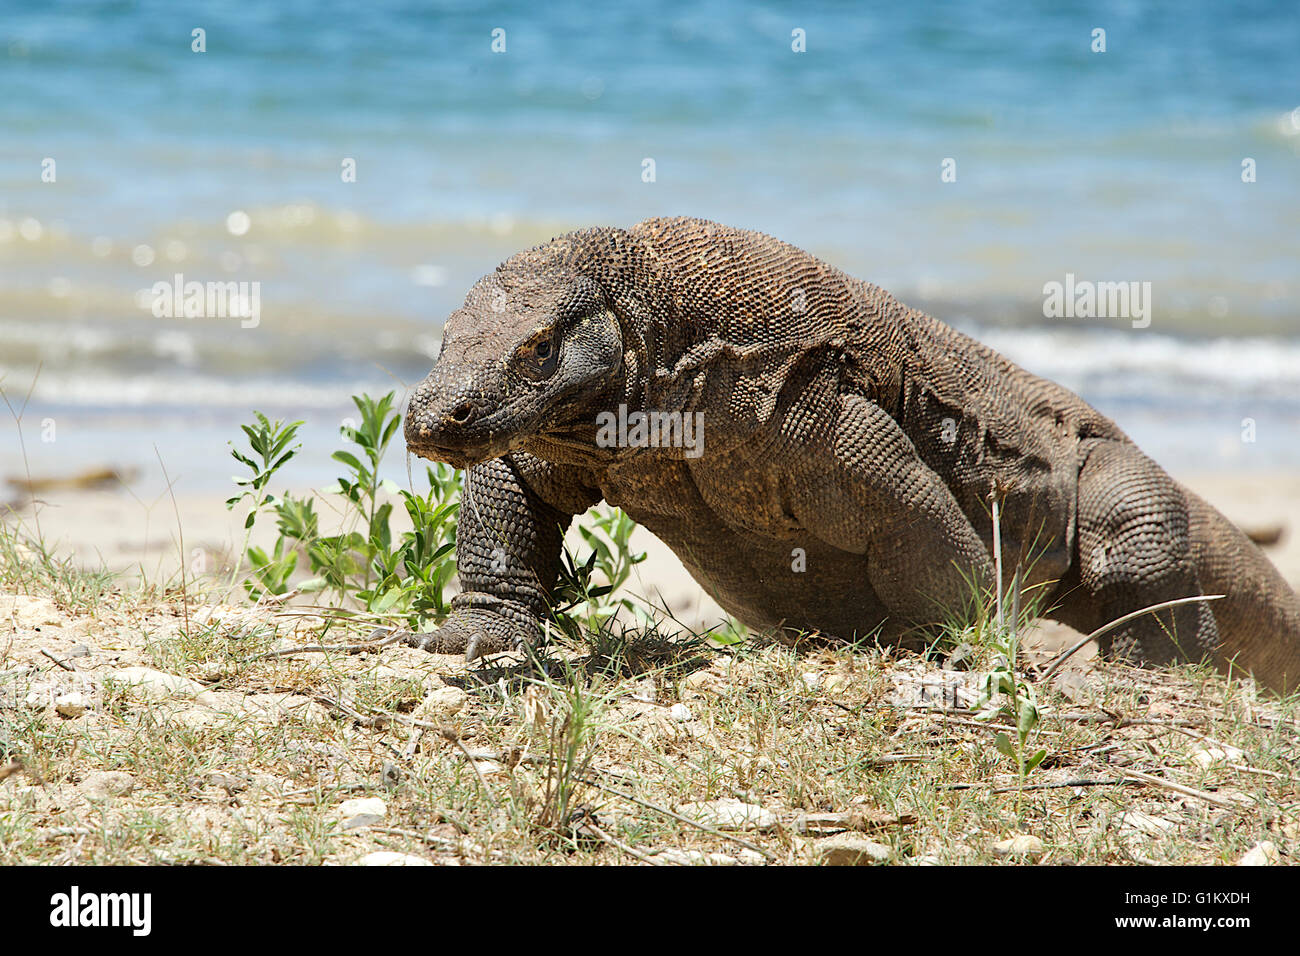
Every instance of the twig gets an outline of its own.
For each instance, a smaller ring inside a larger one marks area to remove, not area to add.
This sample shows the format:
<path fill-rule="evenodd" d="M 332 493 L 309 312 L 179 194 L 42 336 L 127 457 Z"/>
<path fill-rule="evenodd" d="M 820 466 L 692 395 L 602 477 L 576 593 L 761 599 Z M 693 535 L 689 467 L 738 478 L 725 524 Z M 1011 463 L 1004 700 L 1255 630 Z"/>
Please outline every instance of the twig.
<path fill-rule="evenodd" d="M 614 838 L 598 826 L 592 823 L 586 823 L 586 829 L 595 834 L 600 840 L 641 861 L 653 866 L 673 865 L 668 862 L 657 860 Z"/>
<path fill-rule="evenodd" d="M 266 652 L 247 658 L 240 663 L 247 664 L 261 660 L 288 656 L 301 653 L 321 653 L 338 652 L 352 654 L 377 650 L 402 640 L 405 632 L 396 631 L 380 641 L 351 644 L 323 645 L 307 645 Z"/>
<path fill-rule="evenodd" d="M 436 730 L 446 740 L 454 744 L 468 760 L 482 790 L 493 810 L 498 809 L 498 804 L 487 784 L 479 768 L 478 763 L 464 745 L 459 735 L 452 729 L 448 727 L 440 727 Z"/>
<path fill-rule="evenodd" d="M 1173 781 L 1143 771 L 1124 769 L 1125 776 L 1140 782 L 1186 796 L 1201 800 L 1224 809 L 1237 810 L 1252 806 L 1250 802 L 1239 798 L 1229 799 L 1179 784 Z"/>
<path fill-rule="evenodd" d="M 68 671 L 75 672 L 78 670 L 72 664 L 57 657 L 47 649 L 41 647 L 40 653 L 52 661 L 61 668 Z"/>
<path fill-rule="evenodd" d="M 1147 613 L 1179 605 L 1201 601 L 1209 601 L 1221 599 L 1226 595 L 1202 595 L 1176 599 L 1149 606 L 1122 616 L 1094 631 L 1080 640 L 1054 659 L 1038 679 L 1040 681 L 1049 680 L 1068 659 L 1088 644 L 1126 622 Z"/>
<path fill-rule="evenodd" d="M 1193 721 L 1171 718 L 1129 717 L 1104 711 L 1100 714 L 1085 712 L 1049 713 L 1044 716 L 1063 721 L 1106 724 L 1113 723 L 1116 729 L 1131 726 L 1160 726 L 1178 729 L 1203 726 L 1203 724 Z"/>
<path fill-rule="evenodd" d="M 370 831 L 415 839 L 437 848 L 463 855 L 470 855 L 471 851 L 490 859 L 500 859 L 503 854 L 498 850 L 489 850 L 471 843 L 453 840 L 446 838 L 401 828 L 373 826 L 366 828 Z"/>
<path fill-rule="evenodd" d="M 1003 731 L 1016 731 L 1014 726 L 985 721 L 976 720 L 971 718 L 954 716 L 959 713 L 963 714 L 975 712 L 966 710 L 955 711 L 951 709 L 926 705 L 915 705 L 907 709 L 922 715 L 935 715 L 941 717 L 945 723 L 967 726 L 983 729 L 991 729 Z M 1039 728 L 1036 733 L 1057 736 L 1061 736 L 1060 732 Z"/>
<path fill-rule="evenodd" d="M 734 842 L 761 855 L 771 862 L 777 862 L 777 856 L 740 837 L 724 832 L 660 806 L 641 799 L 611 787 L 607 787 L 583 776 L 583 782 L 592 787 L 622 798 L 641 806 L 697 828 L 714 836 Z"/>
<path fill-rule="evenodd" d="M 1063 781 L 1034 783 L 1023 786 L 1009 787 L 997 787 L 989 788 L 990 793 L 997 794 L 1036 790 L 1061 789 L 1080 787 L 1107 786 L 1120 786 L 1131 783 L 1136 784 L 1136 780 L 1116 779 L 1093 779 L 1086 778 Z M 945 784 L 939 789 L 950 790 L 968 790 L 988 788 L 988 784 L 976 783 Z"/>

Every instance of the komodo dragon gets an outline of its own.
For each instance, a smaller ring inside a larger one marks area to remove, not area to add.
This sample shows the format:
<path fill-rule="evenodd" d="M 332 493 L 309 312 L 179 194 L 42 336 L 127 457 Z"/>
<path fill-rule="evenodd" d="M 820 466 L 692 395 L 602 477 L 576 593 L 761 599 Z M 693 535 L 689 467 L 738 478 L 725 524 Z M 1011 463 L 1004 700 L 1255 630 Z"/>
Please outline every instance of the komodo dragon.
<path fill-rule="evenodd" d="M 1085 632 L 1152 604 L 1199 594 L 1227 595 L 1136 617 L 1101 640 L 1102 652 L 1148 664 L 1205 659 L 1247 670 L 1272 689 L 1286 692 L 1300 684 L 1300 601 L 1259 549 L 1213 508 L 1169 477 L 1113 423 L 1067 389 L 1026 372 L 991 349 L 798 249 L 765 235 L 690 218 L 660 218 L 631 227 L 582 229 L 513 256 L 476 284 L 446 323 L 439 359 L 411 398 L 404 432 L 415 454 L 466 470 L 457 546 L 461 592 L 441 628 L 409 640 L 430 651 L 482 653 L 537 639 L 560 568 L 562 533 L 572 518 L 604 498 L 663 539 L 721 606 L 751 628 L 792 627 L 836 637 L 902 641 L 971 599 L 971 582 L 992 586 L 991 494 L 1000 502 L 1002 553 L 1046 599 L 1046 615 Z M 654 421 L 675 447 L 656 447 L 647 428 L 628 427 L 620 444 L 608 422 L 621 408 L 624 423 L 635 426 L 638 412 L 681 413 L 678 431 L 668 415 Z"/>

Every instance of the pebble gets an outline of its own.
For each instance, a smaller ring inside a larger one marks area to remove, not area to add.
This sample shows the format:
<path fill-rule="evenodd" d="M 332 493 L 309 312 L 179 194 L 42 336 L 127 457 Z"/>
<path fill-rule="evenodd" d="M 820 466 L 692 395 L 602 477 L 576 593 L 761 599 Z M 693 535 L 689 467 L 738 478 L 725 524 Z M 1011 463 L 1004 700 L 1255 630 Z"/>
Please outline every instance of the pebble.
<path fill-rule="evenodd" d="M 1272 866 L 1278 863 L 1279 855 L 1276 845 L 1269 841 L 1263 841 L 1256 844 L 1239 859 L 1237 866 Z"/>
<path fill-rule="evenodd" d="M 1152 836 L 1161 836 L 1175 829 L 1178 825 L 1173 821 L 1148 814 L 1141 811 L 1133 810 L 1120 815 L 1119 822 L 1122 829 L 1141 833 Z"/>
<path fill-rule="evenodd" d="M 723 829 L 746 830 L 763 830 L 772 828 L 777 822 L 776 815 L 758 805 L 749 804 L 733 798 L 724 798 L 716 801 L 685 803 L 676 808 L 679 813 L 707 826 Z"/>
<path fill-rule="evenodd" d="M 357 860 L 354 865 L 365 866 L 433 866 L 434 864 L 427 860 L 416 856 L 389 851 L 377 851 L 366 855 Z"/>
<path fill-rule="evenodd" d="M 0 595 L 0 618 L 19 628 L 35 628 L 58 625 L 63 622 L 63 617 L 52 600 L 24 595 Z"/>
<path fill-rule="evenodd" d="M 341 822 L 342 830 L 348 830 L 372 825 L 382 822 L 386 816 L 387 808 L 383 800 L 376 798 L 354 798 L 343 802 L 338 808 L 337 815 Z"/>
<path fill-rule="evenodd" d="M 57 713 L 66 718 L 78 718 L 85 714 L 89 707 L 89 702 L 84 694 L 80 692 L 69 692 L 56 697 L 54 703 Z"/>
<path fill-rule="evenodd" d="M 444 718 L 451 717 L 463 709 L 468 700 L 468 694 L 459 688 L 450 686 L 444 686 L 434 690 L 427 695 L 418 707 L 420 711 L 431 716 Z"/>
<path fill-rule="evenodd" d="M 653 855 L 652 859 L 665 863 L 682 866 L 736 866 L 742 862 L 736 858 L 723 853 L 694 850 L 667 849 Z"/>
<path fill-rule="evenodd" d="M 79 785 L 79 789 L 86 798 L 92 800 L 104 800 L 128 794 L 134 789 L 135 779 L 131 774 L 121 771 L 92 771 L 85 776 Z"/>
<path fill-rule="evenodd" d="M 140 691 L 148 697 L 160 699 L 170 697 L 195 698 L 205 689 L 200 684 L 187 678 L 143 667 L 128 667 L 107 672 L 106 677 L 120 684 L 124 684 Z"/>
<path fill-rule="evenodd" d="M 1219 764 L 1231 762 L 1238 763 L 1242 761 L 1245 756 L 1244 752 L 1236 748 L 1207 747 L 1193 751 L 1190 756 L 1191 760 L 1202 768 L 1206 769 Z"/>
<path fill-rule="evenodd" d="M 1018 834 L 993 844 L 992 850 L 995 855 L 1002 857 L 1018 859 L 1035 859 L 1042 856 L 1044 852 L 1043 842 L 1035 836 L 1024 834 Z"/>
<path fill-rule="evenodd" d="M 673 704 L 669 711 L 671 717 L 678 722 L 688 722 L 692 720 L 693 716 L 689 707 L 681 703 Z"/>
<path fill-rule="evenodd" d="M 814 846 L 817 860 L 827 866 L 862 866 L 888 861 L 893 855 L 892 848 L 856 834 L 842 833 L 816 841 Z"/>

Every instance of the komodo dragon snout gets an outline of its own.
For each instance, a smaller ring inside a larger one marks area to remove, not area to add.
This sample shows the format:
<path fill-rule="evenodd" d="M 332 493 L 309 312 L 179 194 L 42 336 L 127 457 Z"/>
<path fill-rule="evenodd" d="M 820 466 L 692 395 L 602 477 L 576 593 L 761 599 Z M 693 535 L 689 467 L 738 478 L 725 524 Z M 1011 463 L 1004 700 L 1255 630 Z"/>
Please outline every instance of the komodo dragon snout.
<path fill-rule="evenodd" d="M 440 354 L 431 372 L 413 392 L 404 428 L 408 448 L 420 456 L 463 468 L 507 454 L 529 438 L 591 418 L 586 409 L 604 393 L 622 368 L 622 335 L 604 290 L 587 276 L 561 271 L 539 273 L 500 269 L 475 284 L 464 304 L 446 322 Z"/>

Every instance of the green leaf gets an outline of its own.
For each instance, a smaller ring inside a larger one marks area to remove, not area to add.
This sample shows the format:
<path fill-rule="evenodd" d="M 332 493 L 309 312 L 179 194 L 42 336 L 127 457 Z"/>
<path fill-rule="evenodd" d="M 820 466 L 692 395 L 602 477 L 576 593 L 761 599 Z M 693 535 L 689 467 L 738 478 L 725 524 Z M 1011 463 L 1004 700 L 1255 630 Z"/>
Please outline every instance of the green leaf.
<path fill-rule="evenodd" d="M 998 751 L 1009 757 L 1015 758 L 1015 753 L 1007 733 L 998 733 L 995 739 L 995 746 Z"/>
<path fill-rule="evenodd" d="M 1026 761 L 1025 768 L 1025 772 L 1028 773 L 1037 767 L 1047 755 L 1046 749 L 1041 749 Z"/>

